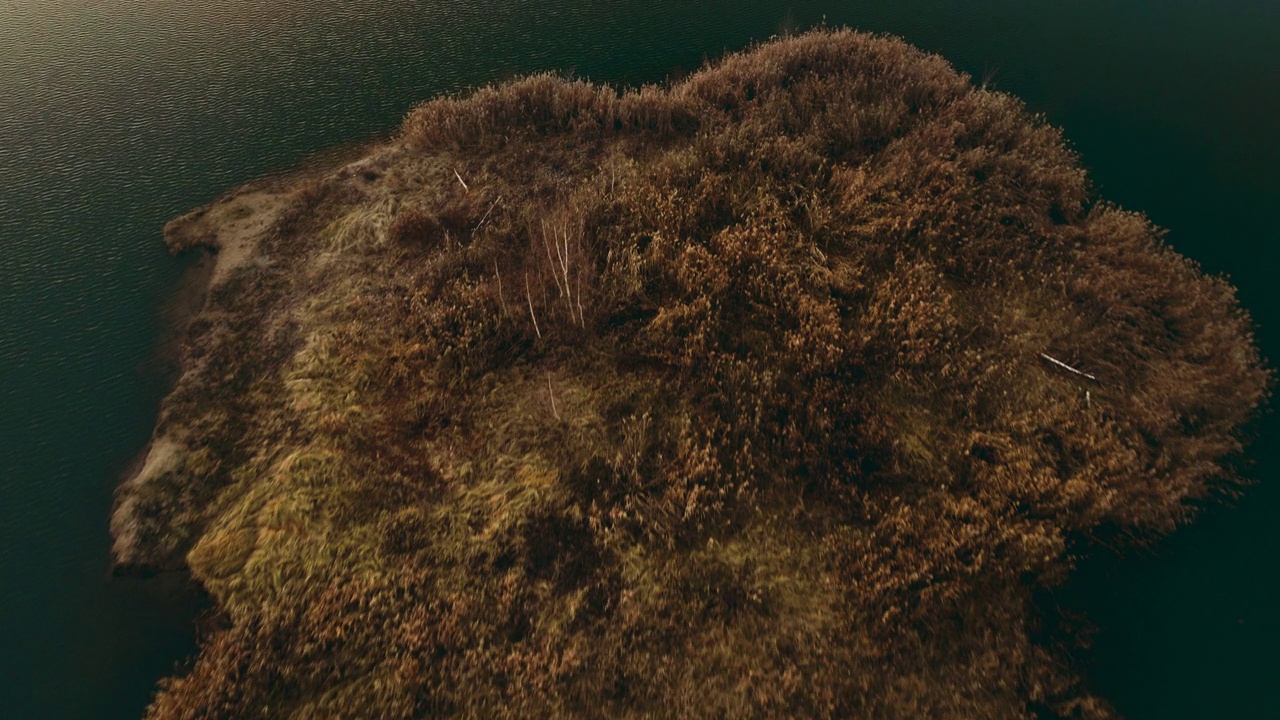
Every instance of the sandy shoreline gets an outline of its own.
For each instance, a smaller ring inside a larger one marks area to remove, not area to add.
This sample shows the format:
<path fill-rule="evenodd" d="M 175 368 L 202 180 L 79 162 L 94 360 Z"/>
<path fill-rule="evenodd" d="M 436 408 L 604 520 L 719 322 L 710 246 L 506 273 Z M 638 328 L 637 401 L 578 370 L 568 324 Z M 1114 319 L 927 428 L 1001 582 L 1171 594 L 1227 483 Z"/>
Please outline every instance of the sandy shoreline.
<path fill-rule="evenodd" d="M 296 168 L 251 180 L 168 222 L 164 229 L 164 242 L 172 256 L 201 255 L 186 270 L 173 295 L 160 342 L 160 355 L 173 370 L 165 373 L 165 391 L 152 437 L 129 463 L 117 487 L 110 518 L 112 573 L 116 575 L 145 575 L 181 567 L 181 558 L 158 557 L 140 541 L 139 490 L 178 467 L 186 450 L 182 429 L 163 424 L 168 398 L 194 369 L 186 341 L 191 323 L 206 311 L 210 292 L 233 277 L 240 268 L 264 267 L 271 263 L 270 252 L 264 247 L 280 215 L 294 200 L 294 190 L 303 181 L 325 177 L 364 157 L 370 150 L 387 142 L 379 138 L 323 151 L 304 159 Z"/>
<path fill-rule="evenodd" d="M 265 179 L 251 182 L 211 202 L 168 223 L 164 233 L 166 245 L 175 256 L 196 250 L 207 255 L 187 269 L 177 294 L 188 298 L 178 301 L 172 320 L 172 337 L 176 372 L 168 391 L 172 392 L 192 368 L 183 343 L 191 322 L 204 311 L 209 291 L 225 282 L 236 268 L 267 261 L 265 254 L 259 252 L 261 244 L 288 197 L 286 182 L 280 179 Z M 150 557 L 139 541 L 138 490 L 176 468 L 184 447 L 178 429 L 167 428 L 157 431 L 131 466 L 127 475 L 117 489 L 110 522 L 114 574 L 148 573 L 169 568 L 165 558 Z M 164 417 L 166 400 L 161 402 L 160 418 Z"/>

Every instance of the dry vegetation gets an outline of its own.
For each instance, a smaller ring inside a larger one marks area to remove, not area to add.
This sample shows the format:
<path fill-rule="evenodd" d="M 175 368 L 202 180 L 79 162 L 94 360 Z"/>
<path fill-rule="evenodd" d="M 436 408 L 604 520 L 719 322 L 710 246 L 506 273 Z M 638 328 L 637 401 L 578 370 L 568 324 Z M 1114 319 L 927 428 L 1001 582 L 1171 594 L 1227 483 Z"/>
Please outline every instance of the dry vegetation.
<path fill-rule="evenodd" d="M 1170 250 L 1146 218 L 1096 201 L 1060 134 L 1009 96 L 978 89 L 942 61 L 892 39 L 820 31 L 731 56 L 676 85 L 623 92 L 542 75 L 419 106 L 396 138 L 357 163 L 299 185 L 257 262 L 216 286 L 186 345 L 186 374 L 166 404 L 158 433 L 183 450 L 161 479 L 134 489 L 135 527 L 154 562 L 185 562 L 217 601 L 220 619 L 188 673 L 164 682 L 150 718 L 649 717 L 1106 718 L 1111 712 L 1077 677 L 1071 623 L 1040 606 L 1043 592 L 1067 580 L 1075 556 L 1096 544 L 1143 543 L 1188 519 L 1197 501 L 1232 486 L 1244 428 L 1269 386 L 1232 287 Z M 1044 360 L 1042 352 L 1095 377 L 1094 381 Z"/>

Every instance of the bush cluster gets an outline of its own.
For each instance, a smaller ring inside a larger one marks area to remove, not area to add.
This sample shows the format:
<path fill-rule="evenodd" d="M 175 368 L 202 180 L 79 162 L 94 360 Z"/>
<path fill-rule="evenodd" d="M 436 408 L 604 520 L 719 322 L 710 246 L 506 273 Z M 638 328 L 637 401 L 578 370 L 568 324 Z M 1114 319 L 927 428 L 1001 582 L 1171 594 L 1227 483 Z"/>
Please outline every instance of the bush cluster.
<path fill-rule="evenodd" d="M 1144 543 L 1191 517 L 1197 501 L 1234 486 L 1243 433 L 1270 383 L 1231 287 L 1172 251 L 1145 217 L 1097 201 L 1061 134 L 1009 96 L 977 88 L 942 61 L 894 39 L 823 30 L 734 54 L 675 85 L 623 91 L 541 75 L 422 105 L 408 116 L 399 135 L 359 165 L 302 186 L 267 248 L 271 261 L 215 295 L 188 347 L 188 372 L 164 412 L 194 454 L 200 473 L 160 486 L 148 503 L 159 529 L 217 601 L 219 618 L 189 672 L 163 682 L 151 718 L 652 717 L 1107 718 L 1111 710 L 1081 682 L 1070 656 L 1077 638 L 1037 605 L 1038 593 L 1067 581 L 1074 559 L 1099 543 Z"/>

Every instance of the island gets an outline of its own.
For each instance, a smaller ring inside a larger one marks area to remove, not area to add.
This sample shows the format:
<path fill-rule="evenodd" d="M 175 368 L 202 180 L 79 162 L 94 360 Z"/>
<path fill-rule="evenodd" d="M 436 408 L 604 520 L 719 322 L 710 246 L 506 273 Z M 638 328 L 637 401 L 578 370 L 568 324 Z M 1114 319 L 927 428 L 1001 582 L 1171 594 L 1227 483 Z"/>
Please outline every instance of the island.
<path fill-rule="evenodd" d="M 1240 488 L 1244 444 L 1272 382 L 1231 286 L 1171 249 L 1148 218 L 1100 200 L 1060 132 L 1012 96 L 977 86 L 942 59 L 890 37 L 823 29 L 734 53 L 677 82 L 628 90 L 541 74 L 416 106 L 393 136 L 321 167 L 252 182 L 167 225 L 169 248 L 214 255 L 203 307 L 184 330 L 180 377 L 163 404 L 146 458 L 119 489 L 112 521 L 115 559 L 122 571 L 184 567 L 215 602 L 214 619 L 189 667 L 161 683 L 148 718 L 1109 718 L 1115 713 L 1080 672 L 1078 623 L 1044 600 L 1090 551 L 1147 544 L 1192 518 L 1202 503 Z"/>

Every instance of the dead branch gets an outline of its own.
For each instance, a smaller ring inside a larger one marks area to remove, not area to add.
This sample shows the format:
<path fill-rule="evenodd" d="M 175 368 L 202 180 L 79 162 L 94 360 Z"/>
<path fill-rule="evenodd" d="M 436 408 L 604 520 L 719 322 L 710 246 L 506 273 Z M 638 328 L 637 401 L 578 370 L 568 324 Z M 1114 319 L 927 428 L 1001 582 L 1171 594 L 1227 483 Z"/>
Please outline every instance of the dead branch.
<path fill-rule="evenodd" d="M 498 265 L 497 258 L 494 259 L 495 274 L 497 281 L 500 303 L 504 316 L 509 316 L 509 312 L 506 306 L 502 280 Z"/>
<path fill-rule="evenodd" d="M 538 338 L 541 339 L 542 337 L 540 330 L 537 323 L 532 301 L 527 269 L 525 273 L 526 289 L 526 296 L 531 316 Z"/>
<path fill-rule="evenodd" d="M 472 231 L 475 232 L 486 222 L 497 203 L 503 198 L 500 194 L 491 204 L 485 214 Z"/>
<path fill-rule="evenodd" d="M 547 381 L 551 407 L 554 415 L 557 421 L 561 421 L 561 417 L 556 406 L 552 385 L 550 372 L 548 370 L 547 377 Z"/>
<path fill-rule="evenodd" d="M 561 284 L 559 275 L 556 270 L 556 263 L 551 254 L 550 244 L 547 239 L 547 225 L 544 219 L 542 236 L 544 248 L 547 256 L 549 265 L 558 290 L 563 298 L 565 294 L 565 289 Z M 557 254 L 559 253 L 558 244 L 557 246 Z"/>
<path fill-rule="evenodd" d="M 1048 361 L 1058 367 L 1067 371 L 1086 378 L 1094 382 L 1098 382 L 1096 376 L 1082 371 L 1044 353 L 1039 353 L 1040 357 Z"/>

